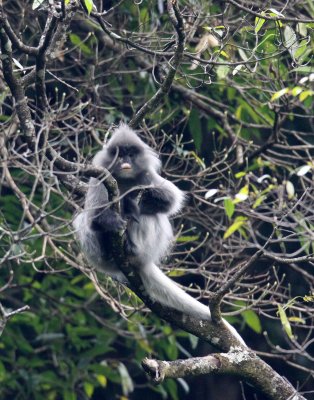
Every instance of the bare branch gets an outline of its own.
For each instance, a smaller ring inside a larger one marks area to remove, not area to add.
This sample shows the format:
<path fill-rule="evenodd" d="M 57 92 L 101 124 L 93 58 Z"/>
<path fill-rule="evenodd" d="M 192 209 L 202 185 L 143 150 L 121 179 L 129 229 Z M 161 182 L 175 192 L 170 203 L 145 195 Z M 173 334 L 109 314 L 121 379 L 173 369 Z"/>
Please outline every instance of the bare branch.
<path fill-rule="evenodd" d="M 30 307 L 28 306 L 27 305 L 15 310 L 7 312 L 0 302 L 0 338 L 2 334 L 9 319 L 16 315 L 26 311 L 30 310 Z"/>
<path fill-rule="evenodd" d="M 185 35 L 182 17 L 179 10 L 177 2 L 172 0 L 167 0 L 168 13 L 171 21 L 176 31 L 176 48 L 175 53 L 172 59 L 168 64 L 169 70 L 161 86 L 151 99 L 149 100 L 139 109 L 128 124 L 132 127 L 136 127 L 144 117 L 147 114 L 157 107 L 162 100 L 169 91 L 171 87 L 173 81 L 175 77 L 176 72 L 179 66 L 183 55 L 185 42 Z"/>
<path fill-rule="evenodd" d="M 157 383 L 161 383 L 164 379 L 171 378 L 183 378 L 187 376 L 210 374 L 230 374 L 238 376 L 245 376 L 254 386 L 262 389 L 263 393 L 271 399 L 282 400 L 292 399 L 300 400 L 305 398 L 292 387 L 283 377 L 278 374 L 274 374 L 273 370 L 253 353 L 239 348 L 233 348 L 228 353 L 218 354 L 213 354 L 204 357 L 190 358 L 186 360 L 166 361 L 161 361 L 147 358 L 142 361 L 142 365 L 147 374 Z M 265 384 L 265 377 L 267 384 Z"/>
<path fill-rule="evenodd" d="M 228 2 L 234 5 L 234 6 L 255 16 L 266 20 L 280 21 L 285 22 L 294 22 L 299 23 L 297 22 L 308 23 L 313 23 L 314 19 L 309 19 L 301 17 L 299 18 L 289 17 L 285 17 L 280 15 L 276 16 L 271 16 L 264 13 L 263 14 L 258 12 L 256 12 L 234 0 L 227 0 L 227 2 Z"/>

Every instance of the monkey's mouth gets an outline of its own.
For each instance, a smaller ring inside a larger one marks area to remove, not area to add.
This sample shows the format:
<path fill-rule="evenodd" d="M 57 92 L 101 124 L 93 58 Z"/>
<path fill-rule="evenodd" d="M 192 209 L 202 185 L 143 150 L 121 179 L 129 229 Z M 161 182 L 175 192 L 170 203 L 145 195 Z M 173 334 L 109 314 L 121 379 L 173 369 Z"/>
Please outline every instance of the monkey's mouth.
<path fill-rule="evenodd" d="M 128 163 L 122 163 L 121 166 L 121 170 L 131 170 L 132 168 L 130 164 Z"/>

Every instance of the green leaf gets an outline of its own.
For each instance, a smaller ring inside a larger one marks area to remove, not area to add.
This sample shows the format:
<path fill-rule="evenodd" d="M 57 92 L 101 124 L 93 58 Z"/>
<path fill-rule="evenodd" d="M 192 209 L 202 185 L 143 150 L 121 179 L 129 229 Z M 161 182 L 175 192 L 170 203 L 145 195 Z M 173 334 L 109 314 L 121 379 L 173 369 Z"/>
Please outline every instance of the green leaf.
<path fill-rule="evenodd" d="M 192 334 L 188 334 L 188 336 L 192 349 L 196 349 L 197 346 L 199 342 L 199 338 L 196 336 Z"/>
<path fill-rule="evenodd" d="M 299 317 L 293 316 L 288 318 L 289 321 L 303 324 L 307 324 L 306 323 L 305 319 Z"/>
<path fill-rule="evenodd" d="M 224 198 L 224 206 L 226 214 L 227 215 L 229 219 L 231 219 L 233 214 L 234 214 L 235 206 L 233 202 L 230 198 L 226 198 L 225 200 Z"/>
<path fill-rule="evenodd" d="M 236 118 L 241 119 L 242 111 L 243 106 L 241 105 L 239 105 L 236 110 L 235 113 Z"/>
<path fill-rule="evenodd" d="M 225 65 L 219 65 L 216 70 L 217 76 L 219 80 L 223 80 L 225 79 L 229 72 L 229 67 Z"/>
<path fill-rule="evenodd" d="M 94 385 L 90 384 L 92 383 L 86 382 L 82 385 L 84 386 L 84 390 L 86 394 L 89 398 L 91 398 L 94 392 Z"/>
<path fill-rule="evenodd" d="M 202 132 L 200 120 L 200 114 L 194 109 L 192 109 L 191 113 L 190 111 L 188 126 L 189 124 L 189 129 L 191 133 L 195 146 L 196 150 L 199 151 L 201 150 L 202 140 Z"/>
<path fill-rule="evenodd" d="M 181 236 L 177 238 L 176 242 L 179 243 L 191 242 L 195 241 L 199 239 L 199 235 L 195 235 L 193 236 Z"/>
<path fill-rule="evenodd" d="M 165 344 L 164 351 L 166 352 L 167 358 L 168 359 L 172 360 L 176 360 L 178 357 L 178 345 L 176 341 L 176 337 L 173 335 L 169 335 L 167 338 L 168 343 Z"/>
<path fill-rule="evenodd" d="M 227 52 L 223 50 L 219 50 L 219 54 L 224 57 L 228 59 L 231 57 L 226 53 Z"/>
<path fill-rule="evenodd" d="M 51 341 L 61 339 L 62 339 L 66 336 L 62 333 L 58 333 L 50 332 L 49 333 L 45 333 L 41 334 L 36 337 L 36 341 L 43 341 L 43 342 L 47 341 Z"/>
<path fill-rule="evenodd" d="M 0 382 L 4 381 L 6 377 L 6 370 L 4 365 L 0 360 Z"/>
<path fill-rule="evenodd" d="M 245 186 L 241 188 L 239 192 L 235 195 L 234 204 L 236 204 L 244 201 L 248 198 L 249 192 L 249 187 L 250 186 L 246 185 Z"/>
<path fill-rule="evenodd" d="M 252 208 L 254 209 L 261 205 L 266 198 L 268 197 L 264 195 L 260 195 L 256 200 L 253 205 Z"/>
<path fill-rule="evenodd" d="M 299 44 L 297 40 L 297 36 L 295 32 L 291 27 L 290 25 L 286 25 L 284 29 L 284 42 L 285 48 L 286 46 L 293 57 L 294 57 L 297 50 L 299 46 Z"/>
<path fill-rule="evenodd" d="M 260 320 L 257 314 L 252 310 L 247 310 L 241 313 L 246 323 L 251 329 L 257 333 L 261 333 L 262 332 L 262 328 Z"/>
<path fill-rule="evenodd" d="M 308 44 L 307 40 L 302 40 L 295 51 L 294 56 L 297 59 L 301 57 L 305 52 L 307 50 Z"/>
<path fill-rule="evenodd" d="M 178 390 L 176 381 L 172 379 L 166 379 L 163 384 L 166 388 L 167 392 L 169 392 L 172 400 L 179 400 L 178 394 Z"/>
<path fill-rule="evenodd" d="M 264 24 L 265 23 L 265 19 L 258 17 L 256 17 L 255 20 L 255 33 L 258 33 Z"/>
<path fill-rule="evenodd" d="M 63 392 L 63 400 L 77 400 L 77 398 L 75 394 L 76 393 L 71 392 L 66 390 L 66 391 Z"/>
<path fill-rule="evenodd" d="M 87 10 L 88 14 L 90 14 L 93 8 L 93 1 L 91 0 L 84 0 L 84 3 Z"/>
<path fill-rule="evenodd" d="M 243 226 L 246 224 L 247 218 L 242 216 L 238 216 L 233 224 L 228 228 L 224 234 L 223 238 L 226 239 L 241 228 Z"/>
<path fill-rule="evenodd" d="M 307 91 L 302 92 L 299 97 L 299 99 L 302 103 L 308 96 L 312 96 L 314 95 L 314 91 L 310 90 L 305 90 Z"/>
<path fill-rule="evenodd" d="M 172 277 L 180 277 L 185 275 L 186 273 L 187 272 L 181 269 L 174 269 L 176 268 L 172 269 L 168 274 L 167 272 L 167 276 Z"/>
<path fill-rule="evenodd" d="M 294 87 L 291 91 L 291 94 L 295 97 L 299 95 L 303 90 L 303 88 L 299 86 Z"/>
<path fill-rule="evenodd" d="M 239 230 L 239 234 L 240 232 L 241 236 L 247 240 L 249 239 L 249 237 L 244 228 L 240 227 Z"/>
<path fill-rule="evenodd" d="M 283 308 L 279 303 L 278 306 L 278 313 L 283 327 L 286 333 L 290 339 L 293 339 L 294 337 L 293 335 L 291 326 L 286 314 L 285 310 Z"/>
<path fill-rule="evenodd" d="M 189 155 L 193 157 L 197 163 L 202 169 L 205 169 L 205 164 L 203 160 L 194 152 L 196 151 L 192 151 L 188 153 L 190 154 Z"/>
<path fill-rule="evenodd" d="M 144 350 L 146 354 L 148 353 L 150 354 L 154 352 L 153 348 L 150 345 L 147 341 L 146 339 L 140 339 L 139 341 L 138 339 L 138 343 L 137 341 L 139 347 Z"/>
<path fill-rule="evenodd" d="M 310 74 L 313 70 L 314 69 L 310 66 L 302 66 L 295 68 L 291 70 L 290 69 L 290 73 L 295 72 L 299 72 L 307 74 Z"/>
<path fill-rule="evenodd" d="M 272 102 L 278 99 L 284 95 L 288 93 L 289 93 L 290 89 L 289 88 L 285 88 L 283 89 L 282 89 L 274 93 L 270 100 Z"/>
<path fill-rule="evenodd" d="M 262 121 L 256 112 L 256 108 L 255 110 L 248 102 L 244 101 L 241 99 L 238 100 L 238 101 L 241 106 L 240 108 L 240 105 L 236 111 L 236 116 L 239 118 L 244 118 L 246 114 L 254 121 L 257 123 L 258 123 Z"/>
<path fill-rule="evenodd" d="M 306 37 L 307 35 L 307 25 L 305 23 L 299 22 L 297 25 L 297 30 L 301 36 Z"/>
<path fill-rule="evenodd" d="M 75 34 L 70 34 L 69 37 L 72 44 L 80 48 L 81 51 L 87 55 L 91 55 L 92 53 L 91 49 L 84 43 L 83 42 L 79 36 Z"/>
<path fill-rule="evenodd" d="M 280 29 L 281 28 L 283 27 L 283 23 L 279 20 L 276 21 L 276 27 L 277 25 Z"/>
<path fill-rule="evenodd" d="M 243 171 L 236 173 L 235 176 L 237 179 L 242 178 L 240 177 L 246 176 L 247 172 Z"/>

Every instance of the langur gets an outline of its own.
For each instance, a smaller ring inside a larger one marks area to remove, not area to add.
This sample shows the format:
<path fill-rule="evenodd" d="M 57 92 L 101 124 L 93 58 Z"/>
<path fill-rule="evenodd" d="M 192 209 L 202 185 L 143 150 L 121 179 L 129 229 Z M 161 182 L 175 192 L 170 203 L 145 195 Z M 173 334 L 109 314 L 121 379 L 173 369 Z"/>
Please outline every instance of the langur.
<path fill-rule="evenodd" d="M 103 183 L 94 178 L 90 179 L 83 212 L 77 215 L 74 221 L 74 227 L 83 251 L 89 263 L 118 281 L 127 285 L 127 279 L 119 268 L 112 256 L 109 246 L 111 234 L 125 229 L 125 242 L 127 254 L 134 255 L 139 265 L 138 271 L 146 291 L 150 298 L 166 306 L 201 319 L 211 320 L 209 308 L 190 296 L 160 270 L 158 266 L 161 260 L 170 250 L 173 240 L 173 233 L 169 218 L 179 212 L 184 202 L 184 193 L 172 183 L 160 176 L 161 163 L 156 153 L 138 137 L 134 131 L 125 124 L 121 124 L 114 132 L 111 138 L 96 155 L 93 161 L 94 166 L 106 168 L 117 181 L 121 199 L 121 215 L 111 209 L 108 205 L 108 193 Z M 242 339 L 233 327 L 224 320 L 225 326 L 244 344 Z"/>

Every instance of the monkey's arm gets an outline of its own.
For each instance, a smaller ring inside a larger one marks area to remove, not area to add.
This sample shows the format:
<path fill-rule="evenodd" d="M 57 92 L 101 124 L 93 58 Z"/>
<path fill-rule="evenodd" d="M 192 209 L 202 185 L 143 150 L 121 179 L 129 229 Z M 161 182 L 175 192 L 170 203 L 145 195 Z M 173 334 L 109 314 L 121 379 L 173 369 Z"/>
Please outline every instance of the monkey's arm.
<path fill-rule="evenodd" d="M 136 199 L 136 197 L 126 196 L 123 200 L 122 205 L 123 203 L 123 215 L 125 219 L 129 220 L 133 220 L 137 222 L 138 224 L 140 217 L 141 211 Z"/>
<path fill-rule="evenodd" d="M 89 182 L 89 186 L 85 201 L 84 210 L 75 217 L 73 224 L 77 238 L 86 257 L 90 264 L 98 269 L 103 271 L 120 282 L 125 283 L 128 281 L 121 271 L 117 268 L 112 256 L 110 242 L 108 239 L 112 233 L 124 228 L 125 223 L 121 216 L 108 208 L 108 194 L 104 185 L 98 179 L 91 178 Z"/>
<path fill-rule="evenodd" d="M 153 182 L 153 187 L 144 190 L 140 201 L 140 206 L 141 214 L 152 215 L 159 213 L 164 213 L 170 215 L 177 213 L 181 208 L 184 200 L 184 196 L 183 192 L 179 189 L 171 182 L 158 176 L 156 176 Z"/>
<path fill-rule="evenodd" d="M 140 208 L 141 214 L 149 215 L 153 215 L 157 213 L 166 213 L 170 210 L 173 200 L 171 193 L 167 193 L 159 189 L 153 188 L 148 188 L 150 189 L 145 189 L 142 195 L 140 203 Z"/>
<path fill-rule="evenodd" d="M 89 187 L 85 202 L 85 211 L 87 212 L 89 224 L 91 229 L 97 232 L 115 232 L 121 230 L 125 228 L 125 222 L 119 214 L 109 208 L 108 203 L 108 193 L 104 185 L 99 181 L 95 178 L 91 178 L 89 183 Z"/>

